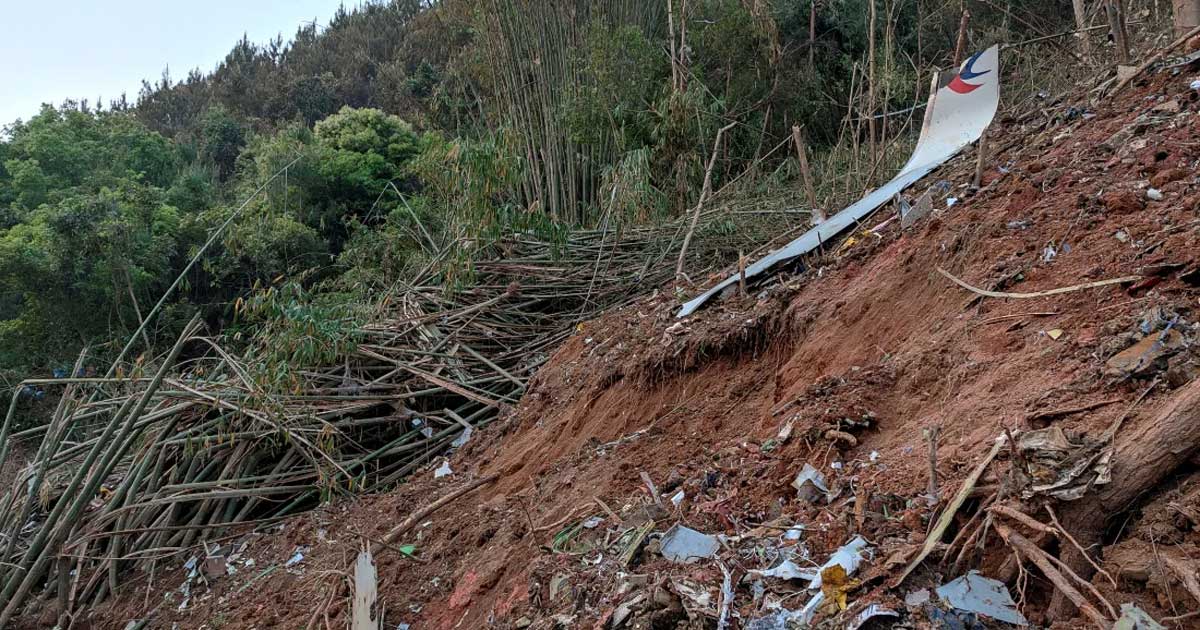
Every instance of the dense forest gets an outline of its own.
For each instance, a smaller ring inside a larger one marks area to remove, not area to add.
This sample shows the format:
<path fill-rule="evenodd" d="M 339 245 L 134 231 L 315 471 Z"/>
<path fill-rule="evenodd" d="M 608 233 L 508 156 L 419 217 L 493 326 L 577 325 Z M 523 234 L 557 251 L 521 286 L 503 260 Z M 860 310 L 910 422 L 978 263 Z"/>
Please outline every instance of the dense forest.
<path fill-rule="evenodd" d="M 703 190 L 738 181 L 745 194 L 782 188 L 802 206 L 792 128 L 800 125 L 819 180 L 866 154 L 868 181 L 890 146 L 903 145 L 911 132 L 890 117 L 925 97 L 927 70 L 952 64 L 962 15 L 961 4 L 934 0 L 605 0 L 393 0 L 340 9 L 324 27 L 305 25 L 291 37 L 259 44 L 241 39 L 214 70 L 146 82 L 137 97 L 109 103 L 69 102 L 7 125 L 0 139 L 0 368 L 8 381 L 70 368 L 82 347 L 99 357 L 114 353 L 166 294 L 161 308 L 136 341 L 143 350 L 168 340 L 196 313 L 243 344 L 263 343 L 264 333 L 290 349 L 298 338 L 335 337 L 368 297 L 403 279 L 435 249 L 447 291 L 470 279 L 472 259 L 495 253 L 507 233 L 526 231 L 550 238 L 599 224 L 616 227 L 673 220 L 698 203 Z M 1070 26 L 1070 4 L 1011 0 L 973 4 L 966 47 L 1032 38 Z M 833 204 L 838 192 L 821 184 L 810 202 Z M 300 345 L 318 356 L 325 344 Z"/>

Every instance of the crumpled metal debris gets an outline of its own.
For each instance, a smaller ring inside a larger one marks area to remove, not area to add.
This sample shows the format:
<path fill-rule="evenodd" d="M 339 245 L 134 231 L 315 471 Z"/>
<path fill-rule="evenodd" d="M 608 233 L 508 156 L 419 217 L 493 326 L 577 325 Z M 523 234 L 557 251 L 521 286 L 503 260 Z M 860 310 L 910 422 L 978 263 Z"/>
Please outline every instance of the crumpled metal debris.
<path fill-rule="evenodd" d="M 451 448 L 460 448 L 469 442 L 473 434 L 473 427 L 467 426 L 451 443 Z"/>
<path fill-rule="evenodd" d="M 826 563 L 822 565 L 810 584 L 809 588 L 816 589 L 821 588 L 821 572 L 835 565 L 840 565 L 848 575 L 854 574 L 867 556 L 868 550 L 868 542 L 860 536 L 856 537 L 833 553 Z"/>
<path fill-rule="evenodd" d="M 977 571 L 971 571 L 937 588 L 936 592 L 940 599 L 955 610 L 976 613 L 996 620 L 1015 625 L 1025 626 L 1029 623 L 1017 609 L 1004 583 L 985 577 Z"/>
<path fill-rule="evenodd" d="M 200 560 L 198 556 L 192 556 L 184 563 L 183 568 L 186 572 L 184 581 L 177 591 L 184 597 L 178 607 L 180 611 L 187 609 L 191 599 L 191 590 L 194 580 L 200 575 Z"/>
<path fill-rule="evenodd" d="M 716 603 L 711 594 L 705 586 L 693 580 L 677 579 L 672 581 L 672 585 L 679 598 L 684 609 L 690 618 L 707 617 L 717 617 Z"/>
<path fill-rule="evenodd" d="M 810 581 L 808 588 L 818 590 L 804 607 L 799 610 L 778 609 L 770 614 L 753 621 L 746 627 L 750 629 L 771 630 L 802 626 L 810 622 L 817 611 L 826 600 L 826 594 L 822 589 L 822 572 L 838 565 L 845 577 L 855 573 L 869 554 L 869 543 L 861 537 L 856 537 L 833 553 L 823 565 L 813 568 L 802 568 L 790 559 L 785 559 L 773 568 L 765 570 L 752 570 L 748 573 L 764 577 L 773 577 L 781 579 L 804 579 Z"/>
<path fill-rule="evenodd" d="M 797 498 L 802 501 L 812 503 L 822 496 L 829 497 L 830 493 L 824 475 L 810 464 L 805 463 L 803 468 L 797 475 L 791 484 L 797 491 Z"/>
<path fill-rule="evenodd" d="M 1113 625 L 1112 630 L 1167 630 L 1160 624 L 1142 609 L 1131 603 L 1126 603 L 1121 605 L 1121 615 Z"/>
<path fill-rule="evenodd" d="M 904 601 L 907 607 L 918 607 L 930 602 L 931 594 L 928 589 L 920 589 L 906 594 Z"/>
<path fill-rule="evenodd" d="M 942 630 L 990 630 L 981 623 L 977 614 L 963 611 L 953 610 L 947 611 L 931 606 L 925 609 L 929 620 L 933 623 L 933 627 Z"/>
<path fill-rule="evenodd" d="M 1170 325 L 1165 330 L 1148 335 L 1133 345 L 1110 358 L 1106 363 L 1105 373 L 1110 376 L 1123 377 L 1150 373 L 1159 367 L 1165 367 L 1164 359 L 1186 347 L 1187 343 L 1183 335 Z"/>
<path fill-rule="evenodd" d="M 635 609 L 641 605 L 646 599 L 645 593 L 637 593 L 628 599 L 622 602 L 616 609 L 610 619 L 610 628 L 619 628 L 631 617 Z"/>
<path fill-rule="evenodd" d="M 747 630 L 788 630 L 792 628 L 802 627 L 803 624 L 807 623 L 801 611 L 797 611 L 784 609 L 778 609 L 762 617 L 753 620 L 748 623 L 746 627 Z"/>
<path fill-rule="evenodd" d="M 822 589 L 823 577 L 825 572 L 836 565 L 840 567 L 846 577 L 854 574 L 868 555 L 869 549 L 867 541 L 860 536 L 856 537 L 833 553 L 825 564 L 821 566 L 816 576 L 810 583 L 809 589 L 821 589 L 805 605 L 800 611 L 804 623 L 810 622 L 816 612 L 822 608 L 827 600 L 826 589 Z"/>
<path fill-rule="evenodd" d="M 660 543 L 660 553 L 668 559 L 678 563 L 691 563 L 701 559 L 711 558 L 721 547 L 717 538 L 678 524 L 676 524 L 667 531 L 663 536 Z"/>
<path fill-rule="evenodd" d="M 818 575 L 816 569 L 804 569 L 789 559 L 785 559 L 775 567 L 765 570 L 751 570 L 750 573 L 764 577 L 770 577 L 787 580 L 799 579 L 812 580 Z"/>
<path fill-rule="evenodd" d="M 879 617 L 899 617 L 899 613 L 893 610 L 884 607 L 878 604 L 871 604 L 858 613 L 846 626 L 847 630 L 857 630 L 862 627 L 865 623 L 871 619 Z"/>
<path fill-rule="evenodd" d="M 1078 500 L 1092 487 L 1108 484 L 1111 480 L 1111 449 L 1101 440 L 1086 440 L 1081 443 L 1072 442 L 1058 426 L 1021 433 L 1015 440 L 1027 467 L 1028 480 L 1021 491 L 1022 498 L 1027 500 L 1037 496 L 1047 496 L 1066 501 Z"/>
<path fill-rule="evenodd" d="M 918 221 L 927 216 L 932 212 L 932 189 L 926 191 L 911 205 L 906 208 L 902 206 L 901 219 L 901 225 L 902 229 L 909 228 Z"/>

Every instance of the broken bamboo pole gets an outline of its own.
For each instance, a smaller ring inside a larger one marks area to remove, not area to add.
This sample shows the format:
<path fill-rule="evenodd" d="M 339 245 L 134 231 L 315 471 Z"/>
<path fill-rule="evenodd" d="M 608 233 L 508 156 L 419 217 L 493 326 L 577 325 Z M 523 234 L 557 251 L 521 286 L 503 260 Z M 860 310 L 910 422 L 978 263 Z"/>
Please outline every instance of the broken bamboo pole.
<path fill-rule="evenodd" d="M 480 487 L 491 483 L 498 479 L 499 475 L 495 474 L 480 478 L 457 489 L 437 500 L 428 506 L 412 514 L 401 523 L 392 529 L 383 537 L 382 541 L 387 544 L 392 544 L 401 536 L 438 510 L 462 496 L 471 492 Z"/>
<path fill-rule="evenodd" d="M 967 31 L 970 18 L 970 13 L 964 4 L 962 8 L 953 61 L 953 68 L 956 72 L 963 61 L 963 56 L 965 51 Z"/>
<path fill-rule="evenodd" d="M 1000 436 L 995 441 L 992 448 L 980 463 L 972 471 L 964 481 L 955 497 L 942 513 L 937 523 L 928 535 L 921 550 L 900 575 L 891 582 L 891 588 L 896 588 L 924 561 L 937 545 L 941 543 L 942 538 L 958 510 L 966 500 L 986 469 L 996 457 L 1001 449 L 1008 442 L 1004 436 Z"/>
<path fill-rule="evenodd" d="M 713 150 L 708 163 L 700 196 L 692 214 L 692 219 L 680 250 L 675 271 L 677 278 L 682 278 L 684 271 L 687 251 L 692 240 L 701 215 L 701 211 L 711 192 L 712 184 L 712 173 L 720 151 L 722 138 L 725 132 L 737 125 L 736 121 L 728 124 L 718 130 L 714 142 Z"/>
<path fill-rule="evenodd" d="M 1172 42 L 1149 58 L 1123 79 L 1114 87 L 1112 93 L 1114 94 L 1119 91 L 1172 51 L 1181 46 L 1195 36 L 1200 36 L 1200 26 L 1198 26 Z"/>
<path fill-rule="evenodd" d="M 797 154 L 805 195 L 811 209 L 818 221 L 824 221 L 824 212 L 819 208 L 814 185 L 805 142 L 803 136 L 802 127 L 798 125 L 792 125 L 792 136 Z"/>
<path fill-rule="evenodd" d="M 988 146 L 987 142 L 988 128 L 985 128 L 981 134 L 977 146 L 977 157 L 974 175 L 972 182 L 972 188 L 978 190 L 981 185 L 987 157 Z"/>
<path fill-rule="evenodd" d="M 1076 26 L 1078 30 L 1077 35 L 1079 39 L 1080 51 L 1081 55 L 1085 61 L 1090 61 L 1091 57 L 1091 49 L 1086 22 L 1086 12 L 1084 4 L 1084 0 L 1072 0 L 1073 10 Z"/>

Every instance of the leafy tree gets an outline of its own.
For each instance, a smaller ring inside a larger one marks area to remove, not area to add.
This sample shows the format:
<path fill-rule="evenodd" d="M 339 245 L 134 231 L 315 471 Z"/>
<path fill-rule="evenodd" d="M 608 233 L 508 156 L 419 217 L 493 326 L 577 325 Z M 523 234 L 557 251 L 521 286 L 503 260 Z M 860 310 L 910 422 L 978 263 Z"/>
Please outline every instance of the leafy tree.
<path fill-rule="evenodd" d="M 203 160 L 212 164 L 220 181 L 227 181 L 234 173 L 236 161 L 246 143 L 246 129 L 222 106 L 214 106 L 205 113 L 201 135 L 200 154 Z"/>
<path fill-rule="evenodd" d="M 105 340 L 113 330 L 131 330 L 137 323 L 136 295 L 143 300 L 161 291 L 173 268 L 181 248 L 179 211 L 165 203 L 161 190 L 126 178 L 112 188 L 104 187 L 92 192 L 73 194 L 55 202 L 40 205 L 20 223 L 0 232 L 0 286 L 5 298 L 0 316 L 0 357 L 5 363 L 40 364 L 62 358 L 61 353 L 84 343 Z"/>

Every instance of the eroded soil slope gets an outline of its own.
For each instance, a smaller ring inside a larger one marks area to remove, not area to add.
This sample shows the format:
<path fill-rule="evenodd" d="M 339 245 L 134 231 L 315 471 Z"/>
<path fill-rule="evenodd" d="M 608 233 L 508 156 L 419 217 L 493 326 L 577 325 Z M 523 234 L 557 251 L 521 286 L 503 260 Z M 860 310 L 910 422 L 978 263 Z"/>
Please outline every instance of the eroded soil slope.
<path fill-rule="evenodd" d="M 156 628 L 344 628 L 349 612 L 348 573 L 359 550 L 370 545 L 379 566 L 381 612 L 388 628 L 576 627 L 715 628 L 727 600 L 730 627 L 745 627 L 774 608 L 798 610 L 813 594 L 800 582 L 756 575 L 788 556 L 821 562 L 857 534 L 874 550 L 846 597 L 849 610 L 817 613 L 844 626 L 866 604 L 880 603 L 898 612 L 905 627 L 927 627 L 934 612 L 902 601 L 909 592 L 942 583 L 972 567 L 1005 582 L 1030 622 L 1043 625 L 1054 587 L 1031 565 L 1012 562 L 1013 553 L 991 530 L 978 532 L 980 502 L 1010 505 L 1048 521 L 1041 497 L 1023 505 L 1013 497 L 1010 448 L 988 468 L 933 554 L 898 588 L 889 588 L 965 478 L 1002 435 L 1056 426 L 1074 440 L 1097 437 L 1122 414 L 1122 431 L 1145 423 L 1194 378 L 1200 279 L 1197 93 L 1187 88 L 1191 76 L 1163 73 L 1100 104 L 1045 103 L 1036 114 L 997 123 L 981 190 L 969 190 L 975 156 L 966 154 L 908 192 L 913 198 L 929 189 L 935 212 L 906 231 L 896 221 L 857 233 L 799 268 L 679 322 L 673 312 L 696 287 L 672 287 L 582 327 L 554 356 L 508 419 L 482 431 L 449 460 L 453 474 L 435 480 L 431 466 L 392 494 L 345 502 L 229 539 L 210 566 L 191 579 L 186 607 L 180 588 L 187 572 L 176 561 L 154 575 L 129 576 L 119 599 L 87 623 L 113 629 L 139 618 Z M 1200 480 L 1193 460 L 1147 496 L 1144 504 L 1114 520 L 1096 556 L 1104 570 L 1091 583 L 1113 607 L 1133 602 L 1158 619 L 1180 616 L 1200 606 L 1183 582 L 1144 551 L 1153 546 L 1194 567 L 1200 556 Z M 659 535 L 676 523 L 725 538 L 716 560 L 677 565 L 661 556 Z M 390 546 L 379 544 L 391 527 L 469 480 L 492 474 L 497 480 L 435 512 Z M 1027 299 L 982 298 L 954 284 L 938 268 L 978 288 L 1025 293 L 1131 275 L 1138 281 Z M 1114 370 L 1112 358 L 1149 335 L 1173 340 L 1144 364 Z M 807 463 L 824 475 L 831 495 L 804 502 L 790 483 Z M 930 433 L 937 428 L 936 497 L 930 497 Z M 1053 553 L 1059 541 L 1021 530 Z M 1197 618 L 1183 617 L 1168 627 L 1196 627 Z M 894 210 L 885 207 L 872 223 L 884 222 Z M 657 506 L 642 473 L 662 497 Z M 726 570 L 731 596 L 720 594 Z"/>

